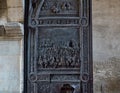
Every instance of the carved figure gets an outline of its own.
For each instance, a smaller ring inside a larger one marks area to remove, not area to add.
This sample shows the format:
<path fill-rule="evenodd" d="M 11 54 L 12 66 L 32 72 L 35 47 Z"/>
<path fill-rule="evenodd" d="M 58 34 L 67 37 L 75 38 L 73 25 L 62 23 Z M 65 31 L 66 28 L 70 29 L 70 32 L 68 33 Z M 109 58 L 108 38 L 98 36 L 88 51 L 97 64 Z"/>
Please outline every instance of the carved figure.
<path fill-rule="evenodd" d="M 62 10 L 70 10 L 72 8 L 70 2 L 64 2 L 61 7 Z"/>
<path fill-rule="evenodd" d="M 39 56 L 40 54 L 39 61 L 40 62 L 38 62 L 40 66 L 40 67 L 45 68 L 58 68 L 62 67 L 62 68 L 66 67 L 67 68 L 72 67 L 70 68 L 74 67 L 78 67 L 80 63 L 79 54 L 79 50 L 77 42 L 74 41 L 76 40 L 64 41 L 54 41 L 47 39 L 42 39 L 44 40 L 40 40 L 40 49 Z"/>
<path fill-rule="evenodd" d="M 47 2 L 44 2 L 42 8 L 40 9 L 45 10 L 49 9 L 48 6 Z"/>
<path fill-rule="evenodd" d="M 53 13 L 59 13 L 61 11 L 55 6 L 54 5 L 51 9 Z"/>

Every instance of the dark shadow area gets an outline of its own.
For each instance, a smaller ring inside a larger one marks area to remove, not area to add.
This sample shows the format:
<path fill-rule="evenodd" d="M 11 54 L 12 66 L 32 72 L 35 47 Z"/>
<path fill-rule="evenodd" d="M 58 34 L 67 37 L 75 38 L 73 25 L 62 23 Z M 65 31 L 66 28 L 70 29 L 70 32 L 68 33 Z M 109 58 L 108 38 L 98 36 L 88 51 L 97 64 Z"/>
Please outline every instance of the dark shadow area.
<path fill-rule="evenodd" d="M 1 18 L 6 11 L 7 9 L 7 1 L 5 0 L 0 0 L 0 16 Z"/>
<path fill-rule="evenodd" d="M 69 84 L 64 84 L 62 88 L 61 89 L 60 93 L 73 93 L 74 92 L 74 88 Z"/>

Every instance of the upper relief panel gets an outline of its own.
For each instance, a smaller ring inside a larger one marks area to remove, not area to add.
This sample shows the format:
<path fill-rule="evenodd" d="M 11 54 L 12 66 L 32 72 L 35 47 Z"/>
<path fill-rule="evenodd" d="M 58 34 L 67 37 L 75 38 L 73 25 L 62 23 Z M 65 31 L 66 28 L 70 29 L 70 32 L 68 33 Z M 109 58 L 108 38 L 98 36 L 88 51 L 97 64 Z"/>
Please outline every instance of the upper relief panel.
<path fill-rule="evenodd" d="M 79 12 L 81 6 L 80 4 L 81 0 L 33 0 L 31 4 L 30 5 L 31 16 L 32 18 L 36 17 L 34 18 L 53 16 L 72 16 L 76 17 L 79 16 L 80 13 Z"/>
<path fill-rule="evenodd" d="M 43 3 L 43 4 L 39 13 L 39 17 L 44 16 L 54 16 L 52 15 L 58 16 L 62 16 L 66 15 L 73 16 L 78 16 L 79 12 L 79 0 L 52 0 L 52 3 L 51 0 L 45 0 Z"/>

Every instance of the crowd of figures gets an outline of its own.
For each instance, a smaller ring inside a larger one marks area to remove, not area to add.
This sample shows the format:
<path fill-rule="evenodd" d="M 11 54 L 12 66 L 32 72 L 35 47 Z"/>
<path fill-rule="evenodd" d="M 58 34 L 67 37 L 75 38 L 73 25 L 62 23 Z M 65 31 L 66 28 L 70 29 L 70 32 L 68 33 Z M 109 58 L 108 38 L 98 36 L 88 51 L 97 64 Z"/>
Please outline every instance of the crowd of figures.
<path fill-rule="evenodd" d="M 59 41 L 54 43 L 51 41 L 51 42 L 48 40 L 43 40 L 41 43 L 40 41 L 38 61 L 38 66 L 41 68 L 71 68 L 78 67 L 79 69 L 80 65 L 80 49 L 78 44 L 76 44 L 78 43 L 73 41 L 75 40 L 71 40 L 67 42 L 62 42 L 60 43 Z"/>

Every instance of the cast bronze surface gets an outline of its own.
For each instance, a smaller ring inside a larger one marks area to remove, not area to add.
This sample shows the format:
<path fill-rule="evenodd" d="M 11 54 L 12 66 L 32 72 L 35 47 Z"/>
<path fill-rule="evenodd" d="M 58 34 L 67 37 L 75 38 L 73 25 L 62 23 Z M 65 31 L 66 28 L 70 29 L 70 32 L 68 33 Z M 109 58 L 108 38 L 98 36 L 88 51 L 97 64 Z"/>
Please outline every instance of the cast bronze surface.
<path fill-rule="evenodd" d="M 91 0 L 29 0 L 25 2 L 26 7 L 25 10 L 25 64 L 25 71 L 24 78 L 25 76 L 24 87 L 24 92 L 27 93 L 93 93 L 93 86 L 92 79 L 93 81 L 92 72 L 92 42 L 91 17 Z"/>

